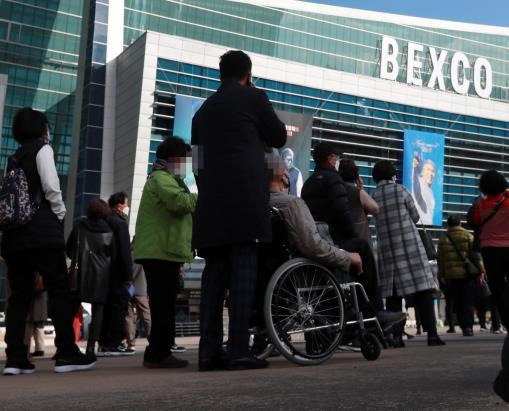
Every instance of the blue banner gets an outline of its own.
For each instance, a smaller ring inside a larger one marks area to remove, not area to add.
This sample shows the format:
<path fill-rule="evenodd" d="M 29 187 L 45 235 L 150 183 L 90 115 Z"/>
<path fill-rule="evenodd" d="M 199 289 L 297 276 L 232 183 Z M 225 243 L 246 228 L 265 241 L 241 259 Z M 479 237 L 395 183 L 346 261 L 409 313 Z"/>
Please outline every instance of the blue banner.
<path fill-rule="evenodd" d="M 445 140 L 444 135 L 440 134 L 410 130 L 404 130 L 403 180 L 403 184 L 411 193 L 420 216 L 421 222 L 425 225 L 429 225 L 442 226 L 443 196 L 444 149 Z"/>
<path fill-rule="evenodd" d="M 199 109 L 205 100 L 189 96 L 177 95 L 176 98 L 173 132 L 173 136 L 182 138 L 186 143 L 190 144 L 191 138 L 192 120 L 195 114 Z M 188 172 L 184 180 L 186 184 L 191 192 L 197 192 L 197 187 L 193 172 Z"/>

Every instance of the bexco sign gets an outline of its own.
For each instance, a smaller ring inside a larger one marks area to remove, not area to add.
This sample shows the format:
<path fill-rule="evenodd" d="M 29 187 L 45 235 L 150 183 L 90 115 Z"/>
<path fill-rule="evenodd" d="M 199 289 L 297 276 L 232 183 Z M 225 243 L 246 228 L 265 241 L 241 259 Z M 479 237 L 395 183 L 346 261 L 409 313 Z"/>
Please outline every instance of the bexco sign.
<path fill-rule="evenodd" d="M 396 80 L 399 72 L 399 65 L 397 59 L 399 47 L 397 41 L 393 38 L 383 35 L 382 40 L 381 55 L 380 78 L 391 80 Z M 467 94 L 470 86 L 470 81 L 467 77 L 465 69 L 472 67 L 465 53 L 457 52 L 452 55 L 450 62 L 450 80 L 453 90 L 460 94 Z M 475 60 L 473 67 L 473 80 L 475 91 L 479 97 L 485 98 L 489 98 L 491 94 L 493 85 L 492 78 L 492 69 L 488 60 L 484 58 L 480 57 Z M 439 89 L 445 91 L 445 84 L 443 72 L 443 67 L 448 54 L 448 50 L 442 50 L 438 53 L 434 47 L 428 47 L 429 56 L 432 68 L 431 75 L 426 86 L 434 90 L 437 82 Z M 416 43 L 408 42 L 407 53 L 407 83 L 415 85 L 422 86 L 423 82 L 421 78 L 415 76 L 415 70 L 420 70 L 422 67 L 422 62 L 418 57 L 418 53 L 424 52 L 424 46 Z M 463 76 L 458 76 L 461 71 Z"/>

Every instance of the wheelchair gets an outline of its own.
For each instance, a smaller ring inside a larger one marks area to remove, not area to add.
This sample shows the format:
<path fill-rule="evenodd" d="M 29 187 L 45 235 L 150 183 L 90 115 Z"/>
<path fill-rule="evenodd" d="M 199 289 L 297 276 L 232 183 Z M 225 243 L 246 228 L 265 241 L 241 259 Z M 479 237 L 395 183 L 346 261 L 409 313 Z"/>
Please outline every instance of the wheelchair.
<path fill-rule="evenodd" d="M 361 309 L 361 304 L 365 307 L 369 305 L 369 300 L 362 285 L 357 282 L 340 283 L 336 273 L 309 259 L 296 256 L 290 246 L 282 217 L 277 209 L 272 209 L 273 243 L 261 246 L 259 263 L 259 278 L 257 294 L 258 305 L 255 309 L 253 333 L 253 354 L 261 358 L 267 358 L 276 349 L 289 361 L 299 365 L 317 365 L 329 359 L 338 349 L 346 335 L 358 337 L 362 354 L 365 359 L 372 361 L 377 360 L 385 343 L 383 332 L 373 311 Z"/>

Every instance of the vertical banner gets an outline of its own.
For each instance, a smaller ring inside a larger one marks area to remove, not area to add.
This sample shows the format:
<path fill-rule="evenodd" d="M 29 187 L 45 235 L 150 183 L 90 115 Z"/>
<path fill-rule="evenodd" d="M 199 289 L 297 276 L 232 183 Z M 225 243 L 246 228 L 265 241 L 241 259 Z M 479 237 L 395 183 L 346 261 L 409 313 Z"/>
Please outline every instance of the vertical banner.
<path fill-rule="evenodd" d="M 287 141 L 286 145 L 278 150 L 279 154 L 285 163 L 287 167 L 290 177 L 290 185 L 289 194 L 299 196 L 299 198 L 303 183 L 307 178 L 309 173 L 312 129 L 312 116 L 303 114 L 276 110 L 279 119 L 285 124 L 287 132 Z"/>
<path fill-rule="evenodd" d="M 173 131 L 174 136 L 182 138 L 186 143 L 190 144 L 191 138 L 192 120 L 195 114 L 204 102 L 203 99 L 188 96 L 178 95 L 176 97 Z M 197 187 L 193 173 L 189 172 L 184 179 L 185 182 L 191 192 L 197 193 Z"/>
<path fill-rule="evenodd" d="M 403 180 L 403 185 L 408 188 L 411 193 L 420 216 L 421 222 L 426 225 L 431 225 L 442 226 L 443 194 L 444 150 L 445 136 L 440 134 L 410 130 L 404 130 Z"/>

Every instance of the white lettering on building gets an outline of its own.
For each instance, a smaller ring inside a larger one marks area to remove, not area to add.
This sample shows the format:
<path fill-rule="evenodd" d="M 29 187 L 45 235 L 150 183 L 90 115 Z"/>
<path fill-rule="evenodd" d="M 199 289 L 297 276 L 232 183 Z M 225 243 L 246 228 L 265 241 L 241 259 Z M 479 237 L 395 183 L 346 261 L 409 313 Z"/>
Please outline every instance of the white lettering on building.
<path fill-rule="evenodd" d="M 477 95 L 482 98 L 490 98 L 493 86 L 493 74 L 491 65 L 486 58 L 480 57 L 475 60 L 473 66 L 473 79 L 468 79 L 467 70 L 472 66 L 467 56 L 461 52 L 457 52 L 452 55 L 449 75 L 452 88 L 456 93 L 467 94 L 472 81 Z M 396 81 L 398 76 L 400 66 L 398 62 L 399 45 L 393 37 L 383 36 L 381 45 L 380 78 Z M 424 46 L 410 41 L 407 45 L 406 66 L 406 82 L 413 85 L 424 86 L 421 72 L 423 65 L 423 58 Z M 443 49 L 438 53 L 434 47 L 427 47 L 432 71 L 426 86 L 434 90 L 437 83 L 440 90 L 445 92 L 446 88 L 443 69 L 449 52 Z"/>

